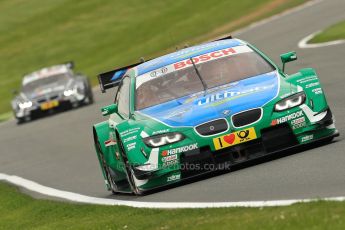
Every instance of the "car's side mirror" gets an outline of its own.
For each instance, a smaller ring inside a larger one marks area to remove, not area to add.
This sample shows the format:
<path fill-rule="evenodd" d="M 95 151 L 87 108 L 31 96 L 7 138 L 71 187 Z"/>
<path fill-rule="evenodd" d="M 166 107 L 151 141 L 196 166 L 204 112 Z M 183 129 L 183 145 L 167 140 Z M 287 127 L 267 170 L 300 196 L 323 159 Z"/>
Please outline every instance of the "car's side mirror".
<path fill-rule="evenodd" d="M 12 90 L 12 94 L 14 95 L 18 95 L 18 91 L 16 90 Z"/>
<path fill-rule="evenodd" d="M 291 52 L 285 53 L 280 55 L 281 60 L 283 64 L 282 70 L 284 73 L 285 69 L 285 63 L 286 63 L 297 60 L 297 56 L 295 51 L 293 51 Z"/>
<path fill-rule="evenodd" d="M 107 116 L 118 112 L 118 106 L 116 104 L 112 104 L 107 106 L 106 106 L 101 109 L 102 114 L 103 116 Z"/>
<path fill-rule="evenodd" d="M 75 68 L 73 67 L 75 66 L 73 61 L 69 61 L 71 62 L 67 62 L 65 65 L 67 66 L 67 68 L 71 69 Z"/>

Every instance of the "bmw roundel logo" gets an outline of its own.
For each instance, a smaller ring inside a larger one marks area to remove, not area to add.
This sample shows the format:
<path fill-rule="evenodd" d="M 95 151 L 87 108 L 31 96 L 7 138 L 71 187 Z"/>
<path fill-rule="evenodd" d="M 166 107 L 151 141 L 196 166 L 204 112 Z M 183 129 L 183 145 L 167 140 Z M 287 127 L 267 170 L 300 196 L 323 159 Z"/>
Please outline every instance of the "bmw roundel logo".
<path fill-rule="evenodd" d="M 213 126 L 211 126 L 209 127 L 210 131 L 212 131 L 216 128 Z"/>

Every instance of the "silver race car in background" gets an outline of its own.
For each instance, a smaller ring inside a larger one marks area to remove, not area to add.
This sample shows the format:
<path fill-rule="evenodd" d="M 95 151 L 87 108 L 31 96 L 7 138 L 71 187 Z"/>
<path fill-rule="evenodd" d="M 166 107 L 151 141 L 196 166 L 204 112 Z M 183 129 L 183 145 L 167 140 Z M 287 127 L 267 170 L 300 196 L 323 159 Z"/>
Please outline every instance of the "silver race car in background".
<path fill-rule="evenodd" d="M 28 121 L 35 117 L 63 109 L 74 108 L 85 104 L 89 104 L 93 103 L 93 96 L 90 82 L 86 76 L 73 72 L 73 62 L 69 62 L 69 63 L 45 68 L 24 76 L 22 83 L 22 87 L 20 92 L 15 92 L 16 96 L 12 101 L 12 105 L 13 111 L 18 123 Z"/>

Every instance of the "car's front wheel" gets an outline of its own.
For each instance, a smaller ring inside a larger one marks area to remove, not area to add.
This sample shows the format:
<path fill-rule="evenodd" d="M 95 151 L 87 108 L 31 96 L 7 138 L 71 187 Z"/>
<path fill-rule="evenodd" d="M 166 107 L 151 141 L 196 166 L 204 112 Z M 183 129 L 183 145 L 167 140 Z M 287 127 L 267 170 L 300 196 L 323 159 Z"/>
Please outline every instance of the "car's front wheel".
<path fill-rule="evenodd" d="M 126 174 L 127 176 L 128 182 L 131 188 L 132 192 L 136 195 L 142 195 L 143 193 L 136 185 L 134 175 L 133 170 L 132 170 L 127 157 L 125 153 L 125 151 L 123 145 L 121 141 L 119 141 L 119 145 L 121 154 L 124 162 Z"/>
<path fill-rule="evenodd" d="M 16 123 L 19 125 L 24 123 L 27 122 L 31 121 L 31 117 L 29 116 L 24 116 L 26 117 L 18 118 L 17 116 L 16 121 Z"/>
<path fill-rule="evenodd" d="M 113 194 L 115 194 L 119 191 L 118 190 L 116 183 L 115 183 L 113 175 L 112 176 L 111 171 L 110 169 L 106 163 L 105 159 L 100 146 L 99 142 L 97 142 L 97 146 L 101 162 L 104 173 L 108 183 L 109 187 Z"/>

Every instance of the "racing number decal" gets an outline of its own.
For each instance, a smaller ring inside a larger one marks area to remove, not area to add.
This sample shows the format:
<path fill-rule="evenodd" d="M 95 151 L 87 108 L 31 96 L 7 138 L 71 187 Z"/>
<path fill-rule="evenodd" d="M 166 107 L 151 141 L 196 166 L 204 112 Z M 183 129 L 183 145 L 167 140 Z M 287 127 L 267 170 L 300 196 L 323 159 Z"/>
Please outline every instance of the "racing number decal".
<path fill-rule="evenodd" d="M 228 147 L 243 143 L 248 141 L 256 139 L 257 137 L 254 127 L 247 129 L 235 132 L 225 135 L 215 138 L 213 140 L 214 145 L 216 150 L 217 150 Z"/>

